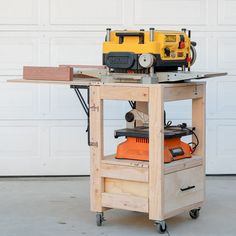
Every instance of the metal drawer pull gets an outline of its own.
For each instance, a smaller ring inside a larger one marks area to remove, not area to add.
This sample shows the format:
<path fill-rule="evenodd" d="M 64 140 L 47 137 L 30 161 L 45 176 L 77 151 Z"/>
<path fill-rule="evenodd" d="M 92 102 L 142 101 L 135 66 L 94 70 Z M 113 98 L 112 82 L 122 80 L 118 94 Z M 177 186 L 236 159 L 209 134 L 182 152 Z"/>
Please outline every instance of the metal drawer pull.
<path fill-rule="evenodd" d="M 195 188 L 194 184 L 193 186 L 189 186 L 185 188 L 180 188 L 181 191 L 185 191 Z"/>

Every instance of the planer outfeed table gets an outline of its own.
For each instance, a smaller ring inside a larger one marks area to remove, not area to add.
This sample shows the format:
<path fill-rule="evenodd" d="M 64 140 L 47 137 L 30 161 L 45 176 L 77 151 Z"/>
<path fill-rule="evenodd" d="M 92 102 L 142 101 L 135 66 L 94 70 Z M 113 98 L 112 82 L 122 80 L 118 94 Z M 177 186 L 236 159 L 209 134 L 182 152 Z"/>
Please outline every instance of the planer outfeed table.
<path fill-rule="evenodd" d="M 111 209 L 121 209 L 148 213 L 150 219 L 156 222 L 158 231 L 162 233 L 166 231 L 166 226 L 165 219 L 172 217 L 188 210 L 192 218 L 197 218 L 205 197 L 205 93 L 206 89 L 205 82 L 195 82 L 151 84 L 119 83 L 110 83 L 104 84 L 95 79 L 79 79 L 68 82 L 17 80 L 12 80 L 8 82 L 33 83 L 44 83 L 68 85 L 75 90 L 80 101 L 89 118 L 89 138 L 88 143 L 90 147 L 90 202 L 91 210 L 97 213 L 96 217 L 97 225 L 102 225 L 104 218 L 104 211 Z M 136 101 L 136 105 L 137 109 L 148 112 L 149 118 L 149 162 L 129 160 L 119 160 L 114 158 L 114 156 L 104 156 L 104 145 L 103 106 L 104 100 L 119 100 Z M 192 158 L 172 162 L 168 164 L 164 164 L 164 103 L 168 101 L 176 101 L 190 99 L 192 100 L 192 124 L 196 129 L 196 133 L 199 140 L 199 145 Z M 80 97 L 80 89 L 87 89 L 89 97 L 89 102 Z"/>

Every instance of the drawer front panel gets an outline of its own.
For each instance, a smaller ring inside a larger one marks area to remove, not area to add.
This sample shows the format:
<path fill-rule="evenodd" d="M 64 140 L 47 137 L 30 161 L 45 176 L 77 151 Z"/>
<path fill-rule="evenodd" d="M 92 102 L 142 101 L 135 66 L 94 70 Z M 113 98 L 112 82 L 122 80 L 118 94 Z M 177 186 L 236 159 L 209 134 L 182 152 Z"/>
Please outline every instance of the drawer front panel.
<path fill-rule="evenodd" d="M 185 208 L 186 206 L 201 202 L 204 200 L 204 182 L 205 174 L 204 176 L 203 166 L 200 166 L 192 168 L 186 170 L 180 171 L 166 175 L 165 176 L 165 214 L 168 214 L 181 208 Z"/>

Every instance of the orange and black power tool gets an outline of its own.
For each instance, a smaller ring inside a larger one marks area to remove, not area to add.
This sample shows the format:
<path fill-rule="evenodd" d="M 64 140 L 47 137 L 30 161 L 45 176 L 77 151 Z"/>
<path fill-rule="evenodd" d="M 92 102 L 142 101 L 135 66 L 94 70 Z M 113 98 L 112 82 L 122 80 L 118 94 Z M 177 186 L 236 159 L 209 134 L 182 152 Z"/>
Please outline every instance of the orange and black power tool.
<path fill-rule="evenodd" d="M 134 160 L 149 161 L 149 136 L 148 127 L 137 127 L 135 128 L 128 128 L 117 130 L 115 132 L 115 138 L 122 137 L 126 137 L 126 140 L 117 146 L 116 159 L 127 159 Z M 189 128 L 173 127 L 166 127 L 164 134 L 164 162 L 167 163 L 177 160 L 187 158 L 191 158 L 193 150 L 189 144 L 182 141 L 181 139 L 183 136 L 192 135 L 193 131 Z"/>

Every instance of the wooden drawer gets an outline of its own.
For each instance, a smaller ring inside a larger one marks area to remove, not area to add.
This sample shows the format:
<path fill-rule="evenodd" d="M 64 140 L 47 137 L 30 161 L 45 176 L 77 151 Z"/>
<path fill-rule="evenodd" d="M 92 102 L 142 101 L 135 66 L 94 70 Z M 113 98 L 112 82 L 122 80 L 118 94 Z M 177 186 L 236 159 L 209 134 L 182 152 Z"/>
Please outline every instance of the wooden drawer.
<path fill-rule="evenodd" d="M 192 168 L 165 175 L 165 186 L 164 184 L 165 192 L 165 215 L 171 215 L 171 213 L 182 208 L 187 208 L 185 207 L 204 201 L 204 180 L 205 176 L 204 173 L 203 166 L 200 166 Z"/>

